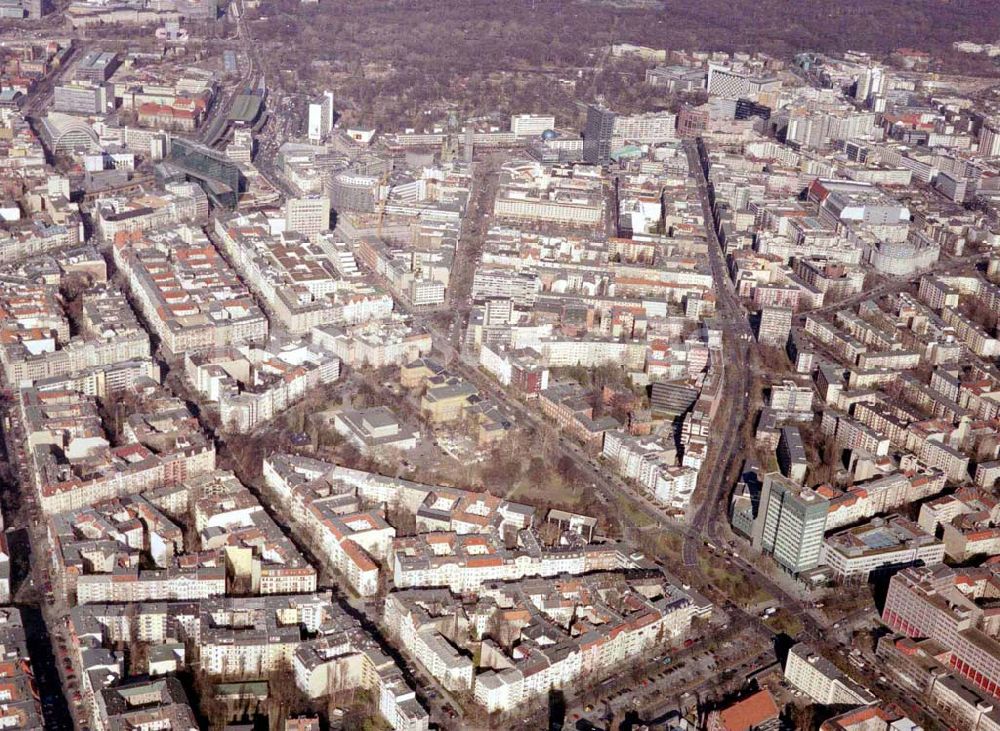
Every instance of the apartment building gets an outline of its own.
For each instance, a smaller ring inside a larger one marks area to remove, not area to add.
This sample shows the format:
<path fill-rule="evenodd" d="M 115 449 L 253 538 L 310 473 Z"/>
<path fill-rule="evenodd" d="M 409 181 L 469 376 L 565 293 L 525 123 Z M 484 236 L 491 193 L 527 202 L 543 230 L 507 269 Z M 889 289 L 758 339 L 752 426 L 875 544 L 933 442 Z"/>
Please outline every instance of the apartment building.
<path fill-rule="evenodd" d="M 318 545 L 322 556 L 338 571 L 344 576 L 349 586 L 360 596 L 374 596 L 379 590 L 379 564 L 388 558 L 395 531 L 379 512 L 361 512 L 344 514 L 342 504 L 339 500 L 313 500 L 305 507 L 304 527 Z"/>
<path fill-rule="evenodd" d="M 206 400 L 217 405 L 222 428 L 237 433 L 247 433 L 281 413 L 312 390 L 337 380 L 340 375 L 340 360 L 322 348 L 302 341 L 271 340 L 258 347 L 247 345 L 211 349 L 185 355 L 184 368 L 187 379 Z"/>
<path fill-rule="evenodd" d="M 105 372 L 113 365 L 127 361 L 140 360 L 150 364 L 146 371 L 151 373 L 149 337 L 134 316 L 125 298 L 120 291 L 106 286 L 98 286 L 82 294 L 81 333 L 75 338 L 69 338 L 68 323 L 60 305 L 55 300 L 56 287 L 8 283 L 0 297 L 0 331 L 3 335 L 0 357 L 8 383 L 16 387 L 27 386 L 37 381 L 78 374 L 89 369 Z M 107 390 L 94 395 L 106 396 Z"/>
<path fill-rule="evenodd" d="M 1000 550 L 1000 501 L 991 493 L 975 488 L 961 488 L 954 494 L 940 497 L 922 504 L 919 516 L 919 523 L 922 529 L 935 535 L 940 532 L 943 538 L 945 551 L 949 558 L 956 562 L 964 562 L 977 555 L 995 556 Z"/>
<path fill-rule="evenodd" d="M 386 597 L 385 607 L 386 623 L 399 639 L 405 637 L 410 651 L 421 665 L 448 689 L 456 691 L 471 691 L 473 687 L 475 666 L 470 658 L 460 653 L 447 637 L 456 635 L 456 630 L 467 625 L 449 591 L 440 589 L 424 589 L 391 594 Z M 441 608 L 433 613 L 427 610 L 425 602 L 433 602 L 435 606 Z"/>
<path fill-rule="evenodd" d="M 401 509 L 415 517 L 418 532 L 437 531 L 453 531 L 460 534 L 468 533 L 521 531 L 533 524 L 535 509 L 529 506 L 513 502 L 485 493 L 472 492 L 451 487 L 429 485 L 338 466 L 318 460 L 285 454 L 274 454 L 265 458 L 263 472 L 266 484 L 292 508 L 292 516 L 305 516 L 305 510 L 297 507 L 321 498 L 352 496 L 370 503 L 383 504 L 389 509 Z M 340 512 L 351 512 L 357 508 L 344 508 Z"/>
<path fill-rule="evenodd" d="M 132 197 L 103 197 L 98 204 L 95 215 L 97 229 L 103 241 L 112 242 L 121 234 L 162 229 L 185 223 L 199 223 L 208 219 L 208 198 L 198 185 L 191 183 L 173 183 L 167 185 L 163 192 L 152 193 L 141 190 Z"/>
<path fill-rule="evenodd" d="M 322 236 L 315 242 L 295 233 L 272 235 L 268 222 L 262 214 L 237 215 L 229 220 L 217 219 L 215 230 L 222 249 L 247 283 L 261 299 L 269 314 L 295 335 L 304 335 L 313 328 L 325 325 L 354 325 L 387 318 L 391 315 L 394 304 L 391 295 L 359 278 L 352 261 L 353 273 L 341 274 L 346 271 L 341 263 L 342 251 L 333 240 Z"/>
<path fill-rule="evenodd" d="M 28 389 L 21 392 L 20 413 L 24 427 L 32 481 L 39 493 L 42 510 L 48 514 L 75 510 L 105 499 L 135 494 L 158 486 L 174 484 L 215 468 L 215 450 L 184 403 L 147 386 L 123 424 L 124 444 L 115 448 L 108 442 L 94 399 L 74 392 Z"/>
<path fill-rule="evenodd" d="M 1000 478 L 1000 461 L 994 460 L 993 461 L 981 462 L 976 465 L 976 469 L 974 477 L 974 482 L 976 486 L 987 490 L 992 489 Z"/>
<path fill-rule="evenodd" d="M 499 346 L 493 346 L 484 343 L 480 350 L 480 365 L 488 372 L 495 377 L 500 384 L 506 387 L 513 387 L 527 396 L 536 395 L 549 387 L 549 369 L 543 363 L 542 355 L 532 348 L 525 348 L 514 350 Z"/>
<path fill-rule="evenodd" d="M 80 245 L 83 240 L 82 222 L 77 204 L 71 204 L 67 201 L 51 201 L 46 195 L 47 214 L 40 212 L 33 214 L 30 221 L 7 223 L 0 233 L 0 265 L 8 265 L 17 263 L 29 257 L 55 252 Z"/>
<path fill-rule="evenodd" d="M 361 688 L 375 697 L 378 711 L 389 727 L 397 731 L 426 731 L 429 727 L 429 715 L 417 700 L 415 691 L 409 686 L 397 664 L 381 650 L 373 639 L 361 630 L 356 621 L 338 617 L 335 633 L 300 645 L 293 658 L 293 673 L 297 687 L 309 698 L 319 698 L 329 694 L 331 687 Z"/>
<path fill-rule="evenodd" d="M 1000 728 L 1000 708 L 996 707 L 995 697 L 975 687 L 961 677 L 956 675 L 939 659 L 941 646 L 932 640 L 914 640 L 904 636 L 890 634 L 880 639 L 876 648 L 876 657 L 880 660 L 887 675 L 891 675 L 901 686 L 924 697 L 928 705 L 944 717 L 961 727 L 976 731 L 995 731 Z"/>
<path fill-rule="evenodd" d="M 472 679 L 473 698 L 489 712 L 508 712 L 554 688 L 567 687 L 581 677 L 602 677 L 637 655 L 684 633 L 695 616 L 702 616 L 711 610 L 706 602 L 672 584 L 664 575 L 635 580 L 610 571 L 579 578 L 534 579 L 486 584 L 479 593 L 487 600 L 464 606 L 446 592 L 418 588 L 395 592 L 387 598 L 385 615 L 391 636 L 398 637 L 408 655 L 424 657 L 440 681 L 456 686 L 468 683 L 470 668 L 452 653 L 447 644 L 458 628 L 468 628 L 474 640 L 482 639 L 491 620 L 507 626 L 518 639 L 518 652 L 510 656 L 492 640 L 484 639 L 482 666 Z M 550 632 L 561 626 L 559 619 L 570 605 L 601 619 L 590 632 L 573 636 L 560 631 L 551 640 L 536 641 L 533 626 L 547 626 Z M 613 612 L 597 598 L 601 592 L 579 593 L 599 587 L 617 589 L 626 598 L 624 613 Z M 585 605 L 566 601 L 571 596 L 591 596 L 596 598 Z M 430 613 L 419 608 L 433 598 L 439 608 Z M 526 611 L 530 605 L 544 608 L 536 621 L 534 611 Z M 490 659 L 504 660 L 499 669 Z"/>
<path fill-rule="evenodd" d="M 860 292 L 864 284 L 865 275 L 860 267 L 848 266 L 836 261 L 819 257 L 802 257 L 795 260 L 793 264 L 793 271 L 804 282 L 829 297 L 844 298 Z"/>
<path fill-rule="evenodd" d="M 921 277 L 917 295 L 919 299 L 932 309 L 939 311 L 945 308 L 953 308 L 958 307 L 961 294 L 960 290 L 951 286 L 945 279 L 935 276 L 929 275 Z"/>
<path fill-rule="evenodd" d="M 430 333 L 404 319 L 387 319 L 351 326 L 325 325 L 312 328 L 311 337 L 313 343 L 328 350 L 350 366 L 366 366 L 377 368 L 411 362 L 429 353 L 432 347 L 432 339 Z"/>
<path fill-rule="evenodd" d="M 12 599 L 11 586 L 11 553 L 6 536 L 5 534 L 0 539 L 0 603 L 5 604 L 10 604 Z M 0 516 L 0 525 L 2 525 L 2 516 Z"/>
<path fill-rule="evenodd" d="M 220 598 L 205 600 L 196 604 L 198 628 L 197 637 L 201 667 L 208 675 L 230 677 L 257 677 L 284 670 L 291 666 L 296 651 L 305 639 L 304 632 L 317 630 L 326 610 L 323 599 L 317 595 L 305 595 L 301 597 L 251 598 Z"/>
<path fill-rule="evenodd" d="M 228 589 L 257 594 L 305 593 L 316 590 L 316 573 L 263 510 L 251 493 L 230 473 L 214 472 L 188 479 L 184 483 L 148 491 L 142 496 L 129 496 L 101 501 L 92 506 L 52 516 L 49 530 L 57 553 L 56 565 L 68 591 L 80 604 L 114 602 L 144 602 L 170 600 L 196 600 L 225 594 Z M 178 519 L 193 514 L 194 526 L 199 535 L 199 550 L 188 554 Z M 153 566 L 146 566 L 141 547 L 148 545 Z"/>
<path fill-rule="evenodd" d="M 828 346 L 832 351 L 844 361 L 850 364 L 856 363 L 860 355 L 867 352 L 868 348 L 865 344 L 856 338 L 842 331 L 834 324 L 807 314 L 804 330 L 808 334 L 824 345 Z"/>
<path fill-rule="evenodd" d="M 420 484 L 337 467 L 314 460 L 273 456 L 265 460 L 264 474 L 268 484 L 290 506 L 291 516 L 311 537 L 329 563 L 340 571 L 357 593 L 367 596 L 378 592 L 380 564 L 391 564 L 390 543 L 394 533 L 380 512 L 359 512 L 359 499 L 407 511 L 415 516 L 417 531 L 450 531 L 460 535 L 486 533 L 497 535 L 523 530 L 532 524 L 533 509 L 498 499 L 494 496 Z"/>
<path fill-rule="evenodd" d="M 115 394 L 138 388 L 145 382 L 158 382 L 160 378 L 159 366 L 149 358 L 137 358 L 106 365 L 91 366 L 67 375 L 58 375 L 37 379 L 32 382 L 39 391 L 74 391 L 84 395 L 103 399 Z"/>
<path fill-rule="evenodd" d="M 199 229 L 183 226 L 177 229 L 117 234 L 112 247 L 114 262 L 127 279 L 133 299 L 169 354 L 175 356 L 216 347 L 263 341 L 267 337 L 268 321 L 240 280 L 204 234 Z"/>
<path fill-rule="evenodd" d="M 833 439 L 843 449 L 856 450 L 876 456 L 887 456 L 891 445 L 891 440 L 887 436 L 846 415 L 838 414 L 832 410 L 825 410 L 823 414 L 820 427 L 823 434 Z"/>
<path fill-rule="evenodd" d="M 624 342 L 610 338 L 588 336 L 570 338 L 554 336 L 539 338 L 531 343 L 531 347 L 539 353 L 541 362 L 551 368 L 571 366 L 580 366 L 591 368 L 610 363 L 620 364 L 629 369 L 637 371 L 642 369 L 646 358 L 647 344 L 645 340 L 630 340 Z"/>
<path fill-rule="evenodd" d="M 514 161 L 503 166 L 493 212 L 497 218 L 510 221 L 571 227 L 595 228 L 600 225 L 604 215 L 604 202 L 600 177 L 575 169 L 546 167 L 535 161 Z"/>
<path fill-rule="evenodd" d="M 635 481 L 657 501 L 676 511 L 686 511 L 697 484 L 700 464 L 677 464 L 678 456 L 675 448 L 664 444 L 661 440 L 648 437 L 634 437 L 616 430 L 604 432 L 602 454 L 611 461 L 615 469 L 621 476 Z"/>
<path fill-rule="evenodd" d="M 811 646 L 800 642 L 789 649 L 784 672 L 785 680 L 811 698 L 814 702 L 824 705 L 868 705 L 876 702 L 876 697 L 842 673 L 834 664 L 814 650 Z"/>
<path fill-rule="evenodd" d="M 226 569 L 220 565 L 193 569 L 172 569 L 141 571 L 137 569 L 119 569 L 105 575 L 94 574 L 81 576 L 76 580 L 76 600 L 80 604 L 115 602 L 129 603 L 170 600 L 195 600 L 224 595 L 226 591 Z"/>
<path fill-rule="evenodd" d="M 827 530 L 849 525 L 873 516 L 891 512 L 911 503 L 915 503 L 940 493 L 946 486 L 945 476 L 940 471 L 927 470 L 908 472 L 890 472 L 856 483 L 845 492 L 828 486 L 822 486 L 817 490 L 830 500 L 830 510 L 827 522 Z M 933 535 L 936 531 L 928 529 L 921 523 L 922 529 Z"/>
<path fill-rule="evenodd" d="M 518 546 L 514 549 L 505 548 L 502 538 L 494 534 L 459 534 L 452 532 L 433 532 L 395 539 L 392 544 L 393 582 L 397 588 L 426 587 L 446 587 L 456 594 L 476 591 L 485 583 L 493 581 L 510 581 L 533 577 L 553 577 L 562 574 L 578 575 L 594 571 L 607 571 L 638 567 L 637 563 L 628 555 L 626 546 L 612 543 L 544 547 L 535 534 L 529 530 L 518 533 Z"/>
<path fill-rule="evenodd" d="M 180 667 L 196 664 L 210 675 L 239 681 L 252 680 L 276 672 L 286 672 L 307 697 L 317 699 L 329 695 L 334 687 L 340 690 L 365 689 L 373 695 L 377 709 L 391 728 L 407 731 L 427 731 L 429 718 L 393 660 L 382 653 L 376 641 L 325 592 L 286 596 L 254 597 L 221 597 L 191 602 L 149 602 L 126 606 L 119 604 L 91 604 L 74 608 L 69 628 L 88 657 L 108 656 L 105 647 L 134 640 L 164 647 L 180 644 L 196 648 L 194 654 L 180 655 Z M 179 724 L 178 728 L 196 728 L 196 724 L 147 715 L 156 712 L 155 696 L 142 688 L 142 715 L 122 716 L 126 724 L 149 722 Z M 116 680 L 111 663 L 95 667 L 94 678 Z M 94 689 L 100 706 L 100 696 L 131 686 L 111 684 L 108 689 Z M 141 682 L 154 684 L 175 681 L 169 676 Z M 95 727 L 108 729 L 98 717 L 102 714 L 95 713 Z"/>
<path fill-rule="evenodd" d="M 271 518 L 254 494 L 230 472 L 219 470 L 189 478 L 184 484 L 190 491 L 189 501 L 195 529 L 198 533 L 201 548 L 206 551 L 218 551 L 223 554 L 228 584 L 233 590 L 253 594 L 294 594 L 314 592 L 317 586 L 317 571 L 305 558 L 291 540 Z"/>
<path fill-rule="evenodd" d="M 948 325 L 954 328 L 957 335 L 975 355 L 986 358 L 994 357 L 1000 353 L 1000 339 L 991 336 L 976 323 L 963 315 L 956 308 L 946 307 L 941 310 L 941 318 Z"/>
<path fill-rule="evenodd" d="M 3 692 L 4 701 L 0 708 L 0 724 L 7 728 L 28 729 L 40 729 L 44 727 L 43 715 L 36 688 L 28 645 L 27 632 L 19 610 L 11 606 L 5 606 L 0 609 L 0 645 L 3 649 L 0 658 L 4 672 Z"/>
<path fill-rule="evenodd" d="M 442 243 L 428 248 L 401 245 L 374 238 L 366 238 L 359 243 L 356 250 L 358 259 L 387 284 L 395 296 L 414 307 L 426 307 L 444 304 L 454 258 L 454 246 Z"/>

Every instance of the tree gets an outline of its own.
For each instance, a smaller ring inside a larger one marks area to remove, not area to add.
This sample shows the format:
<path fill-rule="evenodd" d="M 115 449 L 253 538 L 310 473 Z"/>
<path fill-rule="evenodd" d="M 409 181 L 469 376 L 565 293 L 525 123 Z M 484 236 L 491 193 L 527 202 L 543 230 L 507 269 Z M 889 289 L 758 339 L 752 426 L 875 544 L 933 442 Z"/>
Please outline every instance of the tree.
<path fill-rule="evenodd" d="M 388 509 L 386 517 L 388 523 L 395 528 L 397 536 L 407 536 L 416 534 L 416 518 L 415 514 L 399 506 L 393 506 Z"/>
<path fill-rule="evenodd" d="M 615 393 L 612 397 L 608 406 L 608 411 L 612 417 L 624 425 L 627 424 L 635 402 L 629 395 L 621 393 Z"/>
<path fill-rule="evenodd" d="M 267 679 L 268 685 L 268 705 L 270 728 L 274 731 L 281 729 L 286 718 L 302 715 L 311 709 L 312 703 L 298 687 L 290 667 L 270 674 Z"/>
<path fill-rule="evenodd" d="M 93 285 L 93 278 L 90 274 L 79 271 L 71 271 L 60 280 L 60 294 L 66 304 L 66 309 L 71 322 L 76 328 L 80 328 L 83 306 L 83 294 Z"/>
<path fill-rule="evenodd" d="M 505 652 L 510 653 L 515 641 L 520 638 L 520 630 L 511 623 L 503 619 L 501 610 L 498 609 L 493 612 L 487 624 L 485 635 L 490 638 L 500 646 Z"/>
<path fill-rule="evenodd" d="M 793 705 L 789 705 L 789 720 L 793 728 L 803 731 L 813 731 L 816 727 L 817 719 L 815 706 L 811 705 L 800 707 Z"/>
<path fill-rule="evenodd" d="M 544 545 L 552 546 L 557 544 L 562 534 L 562 532 L 556 523 L 546 521 L 539 526 L 537 530 L 539 539 Z"/>
<path fill-rule="evenodd" d="M 571 481 L 575 479 L 577 475 L 577 469 L 574 460 L 569 456 L 563 453 L 558 459 L 556 466 L 557 474 L 566 480 Z"/>

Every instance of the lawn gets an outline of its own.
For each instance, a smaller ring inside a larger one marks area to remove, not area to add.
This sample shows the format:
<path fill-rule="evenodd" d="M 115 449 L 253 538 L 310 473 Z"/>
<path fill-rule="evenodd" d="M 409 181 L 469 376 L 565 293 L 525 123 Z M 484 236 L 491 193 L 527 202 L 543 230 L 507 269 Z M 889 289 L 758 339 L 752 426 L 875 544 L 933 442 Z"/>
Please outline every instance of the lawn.
<path fill-rule="evenodd" d="M 521 480 L 508 495 L 508 499 L 516 501 L 518 497 L 527 498 L 542 498 L 552 504 L 568 510 L 572 510 L 581 504 L 581 493 L 577 491 L 561 480 L 554 480 L 545 484 L 539 484 L 535 481 L 530 479 Z"/>
<path fill-rule="evenodd" d="M 624 495 L 620 494 L 615 494 L 615 501 L 621 510 L 624 517 L 630 522 L 640 529 L 653 525 L 654 521 L 642 511 L 634 505 L 630 499 Z"/>
<path fill-rule="evenodd" d="M 776 613 L 766 620 L 765 623 L 777 632 L 782 633 L 794 638 L 798 636 L 804 629 L 802 622 L 795 616 L 780 608 Z"/>
<path fill-rule="evenodd" d="M 702 574 L 734 603 L 743 606 L 748 606 L 769 601 L 773 598 L 767 591 L 762 588 L 754 586 L 744 573 L 736 568 L 725 565 L 723 561 L 716 557 L 702 553 L 699 557 L 699 567 Z"/>

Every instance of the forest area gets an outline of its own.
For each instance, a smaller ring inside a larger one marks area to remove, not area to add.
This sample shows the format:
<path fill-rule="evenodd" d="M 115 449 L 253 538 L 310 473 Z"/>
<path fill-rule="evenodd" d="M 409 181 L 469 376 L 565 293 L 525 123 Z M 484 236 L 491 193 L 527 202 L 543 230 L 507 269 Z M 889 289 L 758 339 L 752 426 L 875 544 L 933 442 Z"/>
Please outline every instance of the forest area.
<path fill-rule="evenodd" d="M 555 111 L 559 125 L 575 126 L 578 103 L 601 95 L 633 112 L 668 107 L 674 102 L 643 84 L 643 64 L 608 60 L 605 50 L 613 43 L 625 42 L 668 49 L 752 50 L 785 56 L 804 50 L 831 51 L 855 49 L 884 54 L 904 46 L 943 53 L 957 70 L 986 61 L 950 51 L 954 40 L 993 41 L 1000 37 L 1000 19 L 995 0 L 847 0 L 836 2 L 789 2 L 785 0 L 665 0 L 656 6 L 622 7 L 593 0 L 514 0 L 502 3 L 474 0 L 458 3 L 358 0 L 301 4 L 296 0 L 264 0 L 254 17 L 254 36 L 267 46 L 267 57 L 289 91 L 311 95 L 321 88 L 335 88 L 346 123 L 421 128 L 454 112 L 461 118 L 496 113 Z"/>

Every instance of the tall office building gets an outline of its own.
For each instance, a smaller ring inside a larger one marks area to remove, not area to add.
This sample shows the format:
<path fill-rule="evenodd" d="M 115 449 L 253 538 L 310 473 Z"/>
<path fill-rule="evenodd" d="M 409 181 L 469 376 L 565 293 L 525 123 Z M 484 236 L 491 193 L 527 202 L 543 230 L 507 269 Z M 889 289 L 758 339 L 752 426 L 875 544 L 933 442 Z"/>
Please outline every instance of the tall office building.
<path fill-rule="evenodd" d="M 782 82 L 777 77 L 750 70 L 736 69 L 715 64 L 709 64 L 708 73 L 706 81 L 706 89 L 710 97 L 720 97 L 734 100 L 740 98 L 754 98 L 762 92 L 775 91 L 781 88 Z"/>
<path fill-rule="evenodd" d="M 980 131 L 978 146 L 978 153 L 987 157 L 996 157 L 1000 156 L 1000 119 L 991 119 L 984 123 Z"/>
<path fill-rule="evenodd" d="M 610 158 L 612 140 L 616 115 L 611 111 L 597 105 L 589 105 L 584 133 L 584 161 L 593 164 L 606 164 Z"/>
<path fill-rule="evenodd" d="M 464 135 L 464 160 L 467 164 L 471 164 L 473 162 L 474 150 L 474 128 L 470 121 L 467 125 Z"/>
<path fill-rule="evenodd" d="M 192 21 L 215 21 L 218 17 L 218 0 L 176 0 L 176 4 L 177 12 L 187 20 Z"/>
<path fill-rule="evenodd" d="M 757 323 L 757 335 L 759 343 L 776 347 L 783 347 L 787 342 L 791 328 L 793 317 L 793 312 L 791 308 L 775 306 L 761 307 Z"/>
<path fill-rule="evenodd" d="M 484 305 L 483 325 L 487 327 L 507 325 L 511 323 L 514 313 L 513 302 L 510 298 L 494 297 L 486 298 Z"/>
<path fill-rule="evenodd" d="M 112 95 L 107 84 L 90 84 L 75 82 L 54 86 L 53 107 L 55 111 L 74 114 L 97 115 L 104 114 L 108 111 Z"/>
<path fill-rule="evenodd" d="M 329 229 L 330 217 L 330 199 L 324 196 L 309 196 L 297 198 L 289 198 L 286 203 L 286 231 L 295 232 L 307 237 Z"/>
<path fill-rule="evenodd" d="M 819 562 L 829 506 L 829 501 L 811 489 L 805 488 L 776 473 L 766 475 L 761 494 L 758 513 L 753 530 L 753 544 L 756 549 L 771 555 L 782 568 L 791 573 L 797 573 L 815 568 Z"/>
<path fill-rule="evenodd" d="M 233 209 L 237 206 L 239 194 L 246 189 L 246 180 L 239 166 L 222 153 L 199 143 L 180 138 L 174 138 L 170 144 L 169 162 L 190 180 L 195 181 L 202 187 L 209 198 L 215 205 Z"/>
<path fill-rule="evenodd" d="M 308 111 L 308 123 L 307 133 L 310 141 L 319 142 L 328 136 L 333 127 L 334 115 L 333 92 L 325 91 L 322 96 L 309 104 Z"/>
<path fill-rule="evenodd" d="M 994 696 L 1000 691 L 1000 643 L 996 639 L 992 617 L 968 589 L 968 577 L 960 570 L 939 564 L 902 569 L 891 578 L 882 613 L 882 621 L 893 630 L 914 638 L 927 638 L 938 644 L 949 656 L 948 664 L 953 670 L 979 688 Z"/>
<path fill-rule="evenodd" d="M 613 138 L 638 143 L 658 143 L 676 139 L 676 115 L 668 112 L 654 112 L 654 113 L 619 116 L 614 119 L 613 126 Z"/>
<path fill-rule="evenodd" d="M 252 129 L 250 126 L 241 123 L 237 123 L 234 127 L 233 138 L 227 146 L 225 152 L 227 157 L 233 161 L 249 165 L 252 161 L 254 153 L 255 147 Z"/>
<path fill-rule="evenodd" d="M 887 78 L 883 69 L 880 67 L 869 66 L 864 69 L 858 78 L 855 93 L 855 98 L 857 101 L 866 102 L 873 97 L 884 95 L 887 84 Z"/>
<path fill-rule="evenodd" d="M 108 81 L 118 65 L 118 58 L 117 53 L 94 50 L 85 54 L 76 65 L 73 78 L 78 81 L 85 81 L 98 84 Z"/>
<path fill-rule="evenodd" d="M 511 116 L 511 130 L 516 138 L 535 137 L 540 137 L 544 132 L 555 128 L 555 117 L 551 115 L 520 114 Z"/>
<path fill-rule="evenodd" d="M 331 175 L 327 189 L 332 207 L 337 211 L 352 211 L 371 212 L 375 210 L 375 204 L 379 199 L 380 179 L 378 175 L 366 174 L 350 171 L 344 171 Z"/>

